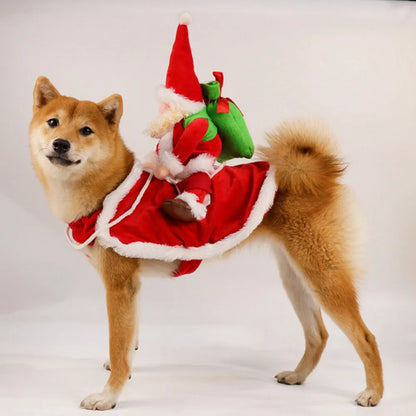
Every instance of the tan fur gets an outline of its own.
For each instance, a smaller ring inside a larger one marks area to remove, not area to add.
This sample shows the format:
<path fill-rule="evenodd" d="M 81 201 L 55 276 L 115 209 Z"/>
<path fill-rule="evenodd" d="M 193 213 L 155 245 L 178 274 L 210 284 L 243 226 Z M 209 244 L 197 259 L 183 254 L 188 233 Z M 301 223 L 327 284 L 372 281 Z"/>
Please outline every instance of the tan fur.
<path fill-rule="evenodd" d="M 276 182 L 279 188 L 274 204 L 261 225 L 250 239 L 272 236 L 284 286 L 304 329 L 305 341 L 305 352 L 295 370 L 279 373 L 276 377 L 279 382 L 289 384 L 301 384 L 317 364 L 324 349 L 328 335 L 321 316 L 320 304 L 351 340 L 363 362 L 366 374 L 367 387 L 357 398 L 357 403 L 364 406 L 377 405 L 383 394 L 382 366 L 375 339 L 361 319 L 354 284 L 358 269 L 353 249 L 356 244 L 353 214 L 347 189 L 338 182 L 346 166 L 338 157 L 336 144 L 327 133 L 305 122 L 284 125 L 268 136 L 269 145 L 262 149 L 263 159 L 268 160 L 276 171 Z M 54 214 L 66 222 L 73 221 L 100 208 L 104 199 L 127 175 L 133 165 L 133 155 L 125 146 L 118 133 L 118 126 L 122 112 L 121 96 L 114 95 L 98 104 L 62 96 L 46 78 L 40 77 L 36 84 L 34 94 L 34 114 L 30 129 L 30 141 L 33 164 L 46 192 Z M 132 353 L 136 335 L 136 298 L 140 288 L 141 260 L 121 257 L 110 249 L 105 249 L 96 243 L 88 250 L 91 261 L 101 275 L 106 289 L 109 324 L 111 374 L 102 392 L 86 397 L 80 406 L 90 409 L 108 409 L 114 406 L 121 391 L 130 374 Z M 51 148 L 51 143 L 58 137 L 70 140 L 73 157 L 82 161 L 78 164 L 64 167 L 52 165 L 46 157 Z M 79 130 L 85 124 L 93 129 L 94 137 L 80 137 Z M 47 120 L 57 116 L 60 121 L 59 127 L 52 129 L 47 125 Z M 161 263 L 145 260 L 146 266 Z"/>
<path fill-rule="evenodd" d="M 326 138 L 321 139 L 316 130 L 309 128 L 302 123 L 294 125 L 286 125 L 279 131 L 269 136 L 269 149 L 263 149 L 263 154 L 276 169 L 276 178 L 279 188 L 274 204 L 263 223 L 283 244 L 293 264 L 305 280 L 308 287 L 325 310 L 341 328 L 352 342 L 363 362 L 366 372 L 367 392 L 360 395 L 358 402 L 362 405 L 376 405 L 383 395 L 382 365 L 375 339 L 363 323 L 360 315 L 354 283 L 356 268 L 350 255 L 351 244 L 347 219 L 343 210 L 347 207 L 339 202 L 345 201 L 346 188 L 337 182 L 345 168 Z M 326 340 L 326 332 L 320 317 L 318 317 L 322 343 Z M 318 362 L 320 354 L 316 355 L 312 367 Z M 366 402 L 362 402 L 361 396 L 365 396 Z M 306 342 L 308 347 L 308 336 Z"/>
<path fill-rule="evenodd" d="M 106 195 L 114 189 L 126 177 L 134 162 L 134 156 L 125 146 L 119 135 L 118 128 L 122 112 L 122 101 L 120 95 L 114 95 L 97 104 L 87 101 L 79 101 L 73 98 L 61 96 L 45 77 L 39 77 L 34 92 L 34 114 L 30 127 L 30 144 L 33 164 L 40 180 L 43 184 L 50 203 L 56 216 L 66 222 L 73 221 L 98 209 Z M 60 167 L 52 166 L 45 156 L 55 138 L 70 139 L 73 153 L 76 159 L 82 154 L 82 163 L 78 166 L 70 166 L 67 173 Z M 79 135 L 79 129 L 85 126 L 90 126 L 94 132 L 93 136 L 86 138 Z M 56 117 L 60 119 L 60 125 L 52 130 L 45 121 Z"/>

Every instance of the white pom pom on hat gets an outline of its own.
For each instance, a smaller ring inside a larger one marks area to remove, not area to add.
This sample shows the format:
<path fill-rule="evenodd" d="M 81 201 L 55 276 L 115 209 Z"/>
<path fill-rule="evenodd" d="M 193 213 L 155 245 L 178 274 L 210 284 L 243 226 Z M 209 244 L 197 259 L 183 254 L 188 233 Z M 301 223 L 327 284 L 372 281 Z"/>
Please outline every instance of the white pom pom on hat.
<path fill-rule="evenodd" d="M 181 15 L 179 18 L 179 24 L 188 25 L 192 22 L 192 16 L 187 12 L 186 12 L 182 14 Z"/>

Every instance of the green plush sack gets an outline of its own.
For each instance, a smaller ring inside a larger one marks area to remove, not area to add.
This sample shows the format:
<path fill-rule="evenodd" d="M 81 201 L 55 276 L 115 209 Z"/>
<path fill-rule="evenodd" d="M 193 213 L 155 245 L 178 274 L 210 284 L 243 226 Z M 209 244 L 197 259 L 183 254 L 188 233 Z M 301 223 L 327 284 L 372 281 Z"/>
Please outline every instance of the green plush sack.
<path fill-rule="evenodd" d="M 233 158 L 237 158 L 242 157 L 247 158 L 251 158 L 254 152 L 254 145 L 241 112 L 231 99 L 221 97 L 221 90 L 223 82 L 223 74 L 220 72 L 214 72 L 215 81 L 207 83 L 201 85 L 203 96 L 207 106 L 207 112 L 209 116 L 218 129 L 218 133 L 222 142 L 222 151 L 218 159 L 219 162 L 223 162 Z"/>

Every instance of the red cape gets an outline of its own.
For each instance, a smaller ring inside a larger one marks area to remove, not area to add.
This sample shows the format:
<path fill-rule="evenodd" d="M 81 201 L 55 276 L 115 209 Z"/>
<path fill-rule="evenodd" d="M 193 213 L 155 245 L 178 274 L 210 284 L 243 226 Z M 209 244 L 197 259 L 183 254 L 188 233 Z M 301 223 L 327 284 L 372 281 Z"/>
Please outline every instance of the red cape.
<path fill-rule="evenodd" d="M 173 220 L 163 215 L 160 206 L 163 201 L 176 197 L 177 193 L 175 186 L 165 181 L 156 180 L 148 171 L 143 171 L 138 163 L 123 183 L 105 199 L 102 210 L 68 225 L 68 234 L 76 248 L 81 248 L 97 238 L 103 247 L 111 247 L 119 254 L 127 257 L 148 258 L 168 261 L 183 260 L 175 275 L 179 275 L 193 272 L 203 259 L 219 255 L 232 248 L 248 237 L 260 223 L 272 204 L 276 190 L 274 175 L 267 162 L 253 162 L 232 167 L 225 166 L 212 177 L 213 191 L 205 219 L 188 223 Z"/>

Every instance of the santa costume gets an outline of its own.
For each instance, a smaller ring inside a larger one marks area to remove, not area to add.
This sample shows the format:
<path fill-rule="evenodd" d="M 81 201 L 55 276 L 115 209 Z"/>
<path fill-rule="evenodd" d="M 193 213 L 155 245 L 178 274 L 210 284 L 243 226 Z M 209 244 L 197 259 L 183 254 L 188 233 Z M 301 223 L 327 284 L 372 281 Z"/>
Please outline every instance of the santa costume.
<path fill-rule="evenodd" d="M 175 120 L 163 131 L 163 135 L 158 132 L 151 135 L 160 138 L 154 157 L 154 165 L 164 166 L 168 175 L 166 179 L 175 184 L 178 192 L 178 197 L 162 202 L 161 210 L 170 217 L 184 221 L 202 220 L 206 217 L 206 213 L 212 191 L 211 178 L 215 171 L 215 163 L 221 152 L 222 144 L 216 127 L 207 113 L 199 81 L 194 71 L 194 64 L 188 36 L 188 25 L 191 19 L 187 13 L 180 18 L 170 58 L 165 85 L 159 89 L 158 95 L 162 103 L 166 105 L 167 110 L 180 115 L 180 120 Z"/>
<path fill-rule="evenodd" d="M 207 114 L 199 82 L 194 73 L 192 56 L 189 44 L 187 25 L 189 21 L 183 16 L 178 27 L 166 79 L 166 85 L 160 92 L 163 102 L 169 104 L 169 110 L 175 118 L 166 117 L 154 128 L 152 136 L 160 139 L 154 155 L 154 175 L 143 168 L 141 162 L 137 160 L 128 176 L 117 188 L 106 196 L 101 209 L 86 217 L 80 218 L 68 225 L 67 234 L 72 245 L 78 249 L 85 249 L 88 256 L 88 248 L 97 240 L 102 247 L 110 248 L 122 256 L 135 258 L 160 260 L 168 262 L 181 261 L 173 276 L 192 273 L 198 267 L 202 260 L 223 254 L 243 241 L 257 228 L 272 205 L 276 194 L 276 185 L 273 171 L 268 162 L 263 161 L 233 166 L 214 166 L 222 146 L 215 126 Z M 157 171 L 160 166 L 165 166 L 170 174 L 166 180 L 159 180 Z M 175 205 L 184 203 L 185 209 L 175 211 Z"/>

